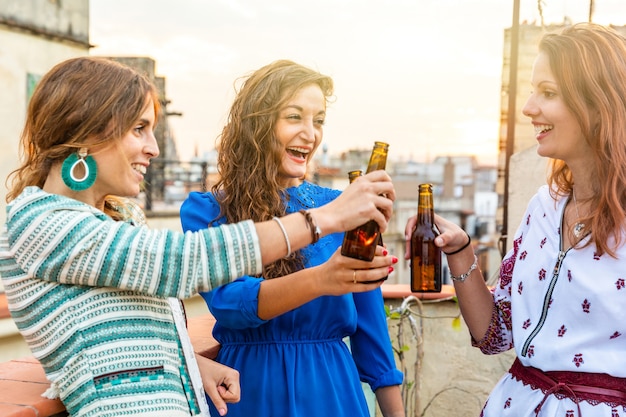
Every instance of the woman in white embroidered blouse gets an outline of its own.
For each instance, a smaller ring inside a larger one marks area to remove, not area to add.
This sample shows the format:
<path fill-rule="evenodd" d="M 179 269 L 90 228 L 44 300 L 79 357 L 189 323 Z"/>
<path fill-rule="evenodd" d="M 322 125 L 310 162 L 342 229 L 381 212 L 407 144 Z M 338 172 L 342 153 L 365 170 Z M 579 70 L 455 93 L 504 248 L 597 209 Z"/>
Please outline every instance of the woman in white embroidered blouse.
<path fill-rule="evenodd" d="M 613 29 L 593 24 L 577 24 L 543 36 L 533 68 L 531 83 L 533 90 L 523 109 L 535 128 L 538 155 L 552 159 L 547 182 L 531 200 L 513 241 L 513 247 L 503 260 L 498 285 L 490 292 L 476 266 L 476 259 L 466 234 L 457 226 L 437 216 L 436 222 L 442 233 L 435 241 L 446 252 L 457 252 L 448 258 L 461 311 L 470 331 L 473 344 L 489 355 L 514 348 L 517 357 L 510 370 L 493 389 L 481 413 L 482 417 L 573 416 L 616 417 L 626 412 L 626 293 L 624 267 L 626 260 L 626 58 L 626 39 Z M 407 232 L 411 230 L 412 221 L 407 224 Z"/>

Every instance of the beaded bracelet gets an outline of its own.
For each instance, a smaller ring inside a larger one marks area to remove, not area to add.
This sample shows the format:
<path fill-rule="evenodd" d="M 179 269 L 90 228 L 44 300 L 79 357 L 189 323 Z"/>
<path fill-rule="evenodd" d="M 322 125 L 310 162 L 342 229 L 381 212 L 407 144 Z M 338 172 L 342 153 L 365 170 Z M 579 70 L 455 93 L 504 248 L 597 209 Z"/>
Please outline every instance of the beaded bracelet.
<path fill-rule="evenodd" d="M 321 230 L 318 226 L 310 212 L 303 209 L 298 211 L 304 216 L 307 223 L 307 227 L 310 229 L 311 233 L 312 243 L 316 243 L 319 239 L 321 235 Z"/>
<path fill-rule="evenodd" d="M 451 272 L 450 276 L 453 281 L 458 282 L 464 282 L 477 267 L 478 265 L 478 260 L 476 255 L 474 255 L 474 261 L 467 272 L 458 276 L 454 276 Z"/>
<path fill-rule="evenodd" d="M 442 252 L 448 256 L 456 254 L 462 251 L 469 246 L 471 242 L 471 238 L 467 232 L 466 233 L 466 234 L 468 238 L 468 242 L 460 248 L 452 252 Z"/>

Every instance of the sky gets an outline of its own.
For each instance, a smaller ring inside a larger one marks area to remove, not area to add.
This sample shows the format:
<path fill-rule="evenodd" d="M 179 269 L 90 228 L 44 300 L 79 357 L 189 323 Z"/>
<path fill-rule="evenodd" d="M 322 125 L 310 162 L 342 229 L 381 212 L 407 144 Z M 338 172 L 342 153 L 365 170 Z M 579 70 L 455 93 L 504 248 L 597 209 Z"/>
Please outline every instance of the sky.
<path fill-rule="evenodd" d="M 475 154 L 482 163 L 495 164 L 497 160 L 504 29 L 512 26 L 514 0 L 264 0 L 90 0 L 90 38 L 92 55 L 147 56 L 156 60 L 156 74 L 165 78 L 170 111 L 184 114 L 170 119 L 182 161 L 189 160 L 197 150 L 201 154 L 212 150 L 224 124 L 239 78 L 277 59 L 290 59 L 331 76 L 335 83 L 335 98 L 328 106 L 323 143 L 329 154 L 337 155 L 350 149 L 370 149 L 375 140 L 390 142 L 389 159 L 428 162 L 440 155 Z M 588 20 L 589 0 L 520 0 L 520 21 L 539 22 L 538 2 L 542 5 L 545 24 L 560 23 L 566 17 L 575 22 Z M 593 21 L 604 24 L 626 25 L 625 0 L 596 0 Z"/>

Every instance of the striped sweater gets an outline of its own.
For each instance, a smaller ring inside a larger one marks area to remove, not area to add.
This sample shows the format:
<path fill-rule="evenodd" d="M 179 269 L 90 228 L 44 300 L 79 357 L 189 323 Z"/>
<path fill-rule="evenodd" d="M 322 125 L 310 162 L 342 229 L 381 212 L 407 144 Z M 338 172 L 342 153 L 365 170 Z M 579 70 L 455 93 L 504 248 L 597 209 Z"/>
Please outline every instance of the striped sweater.
<path fill-rule="evenodd" d="M 187 364 L 181 352 L 181 345 L 167 297 L 187 298 L 201 291 L 206 291 L 246 274 L 261 273 L 261 253 L 253 223 L 248 222 L 184 234 L 114 221 L 96 208 L 66 197 L 47 193 L 36 187 L 29 187 L 7 206 L 7 221 L 0 237 L 0 273 L 14 321 L 72 417 L 155 416 L 171 417 L 197 415 L 199 406 L 190 386 Z"/>

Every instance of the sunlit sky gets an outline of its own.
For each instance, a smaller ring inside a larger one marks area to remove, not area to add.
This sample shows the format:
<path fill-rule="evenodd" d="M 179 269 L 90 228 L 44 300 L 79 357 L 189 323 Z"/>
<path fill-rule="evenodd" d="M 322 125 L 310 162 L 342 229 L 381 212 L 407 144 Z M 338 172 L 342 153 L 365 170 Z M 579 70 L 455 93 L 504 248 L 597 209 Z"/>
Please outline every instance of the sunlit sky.
<path fill-rule="evenodd" d="M 188 160 L 197 148 L 202 153 L 213 149 L 233 97 L 236 79 L 276 59 L 290 59 L 332 76 L 335 82 L 335 101 L 328 107 L 324 139 L 329 153 L 338 154 L 349 149 L 369 149 L 375 139 L 390 142 L 390 159 L 428 161 L 441 154 L 475 154 L 484 163 L 496 163 L 504 29 L 512 26 L 513 0 L 319 0 L 315 1 L 273 0 L 90 0 L 90 38 L 93 55 L 147 56 L 156 60 L 157 75 L 165 77 L 170 111 L 182 112 L 184 116 L 170 118 L 182 160 Z M 542 0 L 545 23 L 561 23 L 566 16 L 575 22 L 588 20 L 589 0 Z M 623 0 L 595 0 L 594 22 L 626 25 L 626 7 Z M 538 0 L 520 0 L 520 21 L 539 21 Z"/>

